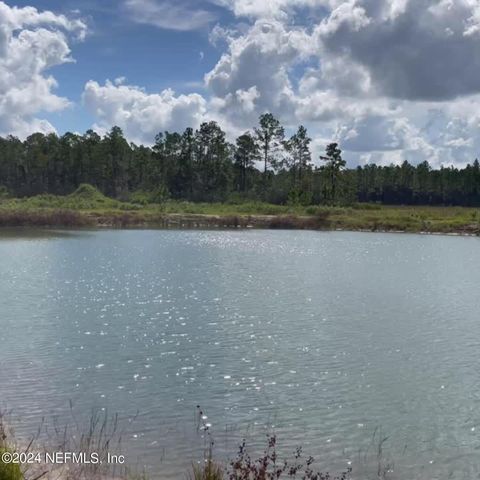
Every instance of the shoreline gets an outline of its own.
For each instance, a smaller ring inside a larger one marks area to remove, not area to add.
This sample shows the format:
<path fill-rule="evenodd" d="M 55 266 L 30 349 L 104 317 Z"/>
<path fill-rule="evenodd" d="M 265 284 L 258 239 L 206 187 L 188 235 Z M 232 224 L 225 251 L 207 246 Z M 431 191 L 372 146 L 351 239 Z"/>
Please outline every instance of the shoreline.
<path fill-rule="evenodd" d="M 0 231 L 15 228 L 83 228 L 106 229 L 183 229 L 187 230 L 210 229 L 237 229 L 304 230 L 332 232 L 339 231 L 369 233 L 395 233 L 429 235 L 464 236 L 476 237 L 480 235 L 480 227 L 477 223 L 453 225 L 443 223 L 439 225 L 432 224 L 425 228 L 427 221 L 417 225 L 411 224 L 406 228 L 393 220 L 378 218 L 364 220 L 355 224 L 355 214 L 336 219 L 334 215 L 306 215 L 284 214 L 276 215 L 248 214 L 225 214 L 219 215 L 191 213 L 159 213 L 147 211 L 87 211 L 67 209 L 20 209 L 18 210 L 0 210 Z"/>

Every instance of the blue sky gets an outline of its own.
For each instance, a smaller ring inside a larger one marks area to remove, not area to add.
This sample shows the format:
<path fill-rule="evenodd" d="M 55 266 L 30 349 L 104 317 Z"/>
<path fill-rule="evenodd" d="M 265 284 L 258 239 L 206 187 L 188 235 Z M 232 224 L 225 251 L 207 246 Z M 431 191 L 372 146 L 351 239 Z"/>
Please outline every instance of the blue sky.
<path fill-rule="evenodd" d="M 83 131 L 91 127 L 94 122 L 94 117 L 80 105 L 84 84 L 92 78 L 102 80 L 124 77 L 133 84 L 141 86 L 151 92 L 160 91 L 173 86 L 178 93 L 189 93 L 199 88 L 205 73 L 213 68 L 219 56 L 218 50 L 209 41 L 209 31 L 205 29 L 178 31 L 135 22 L 128 18 L 128 12 L 118 8 L 119 2 L 114 0 L 90 1 L 75 1 L 46 0 L 34 2 L 26 1 L 8 2 L 9 5 L 23 7 L 33 6 L 40 10 L 49 10 L 69 16 L 73 12 L 86 20 L 88 31 L 86 41 L 73 41 L 69 44 L 76 62 L 54 67 L 50 70 L 59 83 L 57 94 L 75 101 L 75 105 L 67 110 L 44 116 L 52 120 L 60 133 L 67 131 Z M 209 6 L 218 16 L 228 22 L 230 14 L 223 9 Z M 75 12 L 80 9 L 80 16 Z"/>
<path fill-rule="evenodd" d="M 180 130 L 210 120 L 219 121 L 231 139 L 254 126 L 260 114 L 270 110 L 292 132 L 301 123 L 308 128 L 316 155 L 332 139 L 341 143 L 350 164 L 429 161 L 434 166 L 472 162 L 480 148 L 480 3 L 474 0 L 105 0 L 101 1 L 86 0 L 0 0 L 0 135 L 13 134 L 23 138 L 35 131 L 82 132 L 92 127 L 101 133 L 118 124 L 132 142 L 149 144 L 160 130 Z"/>

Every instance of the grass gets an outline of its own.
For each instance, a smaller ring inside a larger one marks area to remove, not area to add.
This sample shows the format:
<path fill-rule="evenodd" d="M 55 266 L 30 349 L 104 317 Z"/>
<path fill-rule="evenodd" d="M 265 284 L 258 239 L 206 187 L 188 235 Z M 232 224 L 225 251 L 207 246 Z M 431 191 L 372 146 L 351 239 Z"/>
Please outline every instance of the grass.
<path fill-rule="evenodd" d="M 192 469 L 192 473 L 188 475 L 189 480 L 224 480 L 224 471 L 222 467 L 214 462 L 210 460 L 204 465 L 193 465 Z"/>
<path fill-rule="evenodd" d="M 206 422 L 202 409 L 197 405 L 197 431 L 201 433 L 204 440 L 204 458 L 202 464 L 192 466 L 192 471 L 188 477 L 189 480 L 281 480 L 301 478 L 303 480 L 350 480 L 350 468 L 339 476 L 331 476 L 328 472 L 324 473 L 315 470 L 313 466 L 315 461 L 313 457 L 304 458 L 302 448 L 297 448 L 292 458 L 281 458 L 277 450 L 277 439 L 275 435 L 267 435 L 267 446 L 258 459 L 252 458 L 247 448 L 245 439 L 240 445 L 235 458 L 230 461 L 226 467 L 214 461 L 213 454 L 214 440 L 211 429 L 210 424 Z"/>
<path fill-rule="evenodd" d="M 381 231 L 480 234 L 480 209 L 459 207 L 401 206 L 385 206 L 374 204 L 357 204 L 345 207 L 276 205 L 260 202 L 195 203 L 171 200 L 160 203 L 145 203 L 143 195 L 141 202 L 136 202 L 136 196 L 132 194 L 129 203 L 106 197 L 91 185 L 81 185 L 73 194 L 65 196 L 57 196 L 46 194 L 28 198 L 16 199 L 0 198 L 0 226 L 28 226 L 89 227 L 102 226 L 122 228 L 126 227 L 229 228 L 317 229 L 326 230 Z"/>
<path fill-rule="evenodd" d="M 3 457 L 5 453 L 11 453 L 15 451 L 15 449 L 11 444 L 8 431 L 4 424 L 3 417 L 4 416 L 3 412 L 0 412 L 0 480 L 23 480 L 24 478 L 20 465 L 15 463 L 8 463 L 4 462 Z"/>
<path fill-rule="evenodd" d="M 19 464 L 11 463 L 5 463 L 0 459 L 0 480 L 23 480 L 24 478 Z M 11 453 L 9 449 L 0 448 L 0 458 L 3 454 L 7 452 Z"/>
<path fill-rule="evenodd" d="M 94 452 L 105 461 L 109 452 L 120 452 L 122 448 L 122 438 L 125 432 L 121 426 L 118 415 L 109 416 L 107 412 L 93 411 L 90 417 L 77 417 L 70 402 L 72 425 L 60 423 L 56 418 L 52 426 L 43 422 L 37 433 L 28 443 L 23 445 L 16 440 L 13 429 L 6 428 L 5 412 L 0 411 L 0 480 L 150 480 L 149 474 L 130 469 L 128 465 L 116 466 L 103 463 L 82 465 L 75 462 L 62 465 L 54 465 L 43 462 L 37 465 L 2 464 L 1 453 L 8 452 L 17 452 L 21 454 L 44 452 L 82 452 L 88 459 Z M 179 472 L 178 477 L 187 480 L 286 480 L 290 479 L 315 480 L 351 480 L 351 478 L 371 478 L 369 473 L 353 477 L 351 467 L 336 475 L 316 470 L 314 457 L 305 456 L 301 447 L 295 449 L 292 455 L 282 457 L 277 446 L 277 437 L 273 435 L 266 435 L 266 445 L 262 452 L 253 455 L 245 440 L 240 444 L 235 455 L 229 461 L 217 462 L 214 457 L 214 440 L 211 428 L 201 408 L 197 406 L 197 423 L 196 428 L 204 449 L 201 461 L 192 465 L 188 472 Z M 384 446 L 388 439 L 377 428 L 373 435 L 371 444 L 363 455 L 366 464 L 370 457 L 369 450 L 373 447 L 374 464 L 371 472 L 380 480 L 387 480 L 394 469 L 393 462 L 384 455 Z M 135 419 L 130 418 L 128 424 Z"/>

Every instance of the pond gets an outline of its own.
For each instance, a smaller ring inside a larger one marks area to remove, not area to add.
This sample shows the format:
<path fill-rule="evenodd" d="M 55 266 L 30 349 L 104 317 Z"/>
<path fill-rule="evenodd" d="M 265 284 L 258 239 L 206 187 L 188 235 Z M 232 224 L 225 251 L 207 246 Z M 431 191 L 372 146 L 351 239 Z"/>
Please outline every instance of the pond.
<path fill-rule="evenodd" d="M 221 459 L 233 456 L 244 437 L 259 451 L 268 433 L 276 432 L 281 450 L 289 454 L 299 445 L 318 460 L 319 467 L 339 472 L 351 465 L 358 480 L 376 472 L 378 447 L 382 440 L 382 463 L 395 463 L 392 478 L 412 479 L 439 478 L 472 479 L 480 473 L 480 244 L 477 238 L 391 234 L 289 231 L 164 231 L 160 230 L 30 231 L 0 232 L 0 405 L 12 411 L 17 434 L 26 437 L 36 431 L 42 419 L 69 422 L 72 402 L 76 418 L 85 419 L 95 410 L 118 413 L 123 426 L 123 446 L 129 462 L 145 465 L 153 478 L 181 479 L 192 461 L 200 460 L 204 444 L 197 430 L 196 406 L 201 404 L 216 442 L 215 455 Z"/>

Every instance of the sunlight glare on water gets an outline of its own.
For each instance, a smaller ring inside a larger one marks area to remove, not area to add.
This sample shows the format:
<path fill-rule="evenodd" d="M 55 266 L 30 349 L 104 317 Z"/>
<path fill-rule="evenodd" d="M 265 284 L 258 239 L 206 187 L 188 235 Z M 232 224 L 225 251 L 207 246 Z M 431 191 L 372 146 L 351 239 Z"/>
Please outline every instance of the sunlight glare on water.
<path fill-rule="evenodd" d="M 394 461 L 397 478 L 474 478 L 479 472 L 480 384 L 478 380 L 480 344 L 479 306 L 480 246 L 479 239 L 412 235 L 275 231 L 67 231 L 50 235 L 9 234 L 0 240 L 0 388 L 2 405 L 15 410 L 19 434 L 28 436 L 44 417 L 69 416 L 70 399 L 78 413 L 87 417 L 94 407 L 119 413 L 123 419 L 139 416 L 128 424 L 123 444 L 129 458 L 139 458 L 157 478 L 176 479 L 201 455 L 203 444 L 195 429 L 195 405 L 200 404 L 215 435 L 217 456 L 234 455 L 238 442 L 245 437 L 255 446 L 263 445 L 266 433 L 275 429 L 283 450 L 291 453 L 298 444 L 319 460 L 319 467 L 341 471 L 351 464 L 359 476 L 375 464 L 378 432 L 389 437 L 384 450 Z"/>

